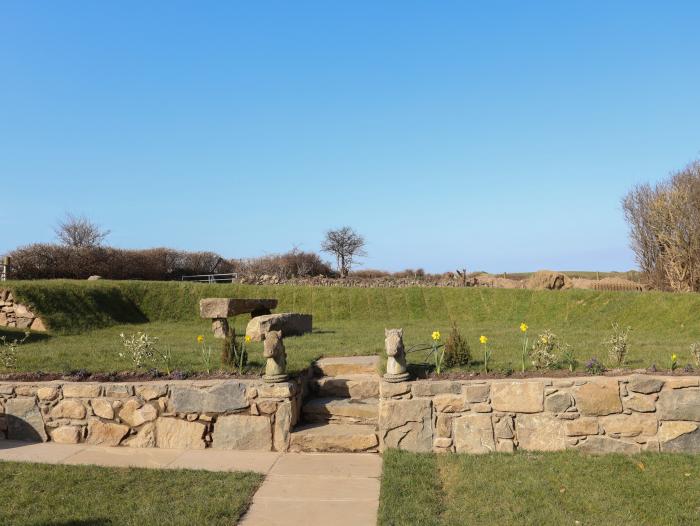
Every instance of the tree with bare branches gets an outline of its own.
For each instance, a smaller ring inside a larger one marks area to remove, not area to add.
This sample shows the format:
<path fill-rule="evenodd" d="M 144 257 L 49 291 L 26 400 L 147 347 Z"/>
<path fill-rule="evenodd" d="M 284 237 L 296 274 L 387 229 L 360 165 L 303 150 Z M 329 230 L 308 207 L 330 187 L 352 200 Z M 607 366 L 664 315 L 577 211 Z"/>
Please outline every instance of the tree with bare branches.
<path fill-rule="evenodd" d="M 321 246 L 322 251 L 333 254 L 336 257 L 337 267 L 341 277 L 346 277 L 355 261 L 355 258 L 366 256 L 365 248 L 365 241 L 363 237 L 355 232 L 351 227 L 346 226 L 338 229 L 327 231 Z"/>
<path fill-rule="evenodd" d="M 85 215 L 76 216 L 67 212 L 63 219 L 60 219 L 55 229 L 56 236 L 63 245 L 76 248 L 88 248 L 100 246 L 106 237 L 110 234 L 110 230 L 102 230 L 100 226 L 90 220 Z"/>
<path fill-rule="evenodd" d="M 668 289 L 681 292 L 700 291 L 700 162 L 696 161 L 680 171 L 672 174 L 670 178 L 652 187 L 648 184 L 640 185 L 632 189 L 622 201 L 623 210 L 630 227 L 631 245 L 641 269 L 651 284 L 657 288 Z"/>

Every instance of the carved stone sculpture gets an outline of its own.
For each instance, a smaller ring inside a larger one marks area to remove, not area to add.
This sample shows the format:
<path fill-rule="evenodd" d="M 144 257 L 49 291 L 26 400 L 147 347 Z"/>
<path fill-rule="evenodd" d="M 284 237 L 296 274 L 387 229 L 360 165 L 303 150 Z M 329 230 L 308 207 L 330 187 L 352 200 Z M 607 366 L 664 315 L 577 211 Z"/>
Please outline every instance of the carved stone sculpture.
<path fill-rule="evenodd" d="M 288 378 L 286 371 L 286 353 L 282 337 L 282 331 L 271 331 L 265 334 L 263 356 L 267 360 L 263 379 L 265 382 L 272 383 L 285 382 Z"/>
<path fill-rule="evenodd" d="M 405 351 L 403 341 L 403 329 L 385 329 L 385 347 L 388 358 L 387 361 L 387 371 L 384 376 L 384 380 L 394 383 L 407 381 L 410 375 L 407 370 Z"/>

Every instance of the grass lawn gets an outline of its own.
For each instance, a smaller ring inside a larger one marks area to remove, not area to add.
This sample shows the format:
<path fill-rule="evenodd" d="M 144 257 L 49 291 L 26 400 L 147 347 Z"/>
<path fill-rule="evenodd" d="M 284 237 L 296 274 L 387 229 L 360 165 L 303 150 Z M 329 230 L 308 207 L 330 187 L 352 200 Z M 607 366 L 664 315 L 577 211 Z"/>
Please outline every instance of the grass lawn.
<path fill-rule="evenodd" d="M 119 325 L 72 335 L 35 335 L 20 347 L 17 371 L 67 372 L 83 369 L 93 372 L 104 372 L 128 370 L 133 368 L 130 362 L 117 356 L 122 349 L 119 334 L 143 331 L 159 338 L 161 347 L 171 347 L 173 369 L 185 371 L 203 371 L 204 367 L 196 338 L 200 334 L 204 335 L 207 343 L 212 346 L 213 368 L 219 370 L 221 341 L 214 339 L 208 321 L 157 321 L 148 323 Z M 431 331 L 439 329 L 445 338 L 450 329 L 449 323 L 424 320 L 376 320 L 372 321 L 331 320 L 316 323 L 313 334 L 285 339 L 289 372 L 301 371 L 320 356 L 374 354 L 384 355 L 384 327 L 405 327 L 405 346 L 429 342 Z M 482 369 L 482 347 L 479 343 L 479 335 L 486 334 L 493 353 L 490 364 L 492 369 L 503 371 L 510 369 L 520 371 L 520 352 L 522 341 L 517 325 L 513 326 L 506 320 L 489 320 L 474 324 L 458 321 L 458 325 L 470 342 L 474 364 L 469 369 L 477 371 Z M 655 363 L 660 370 L 667 368 L 671 353 L 677 353 L 680 366 L 693 362 L 688 346 L 695 339 L 688 334 L 672 334 L 672 328 L 664 330 L 646 330 L 642 327 L 632 332 L 627 367 L 643 369 Z M 608 352 L 602 343 L 608 335 L 608 330 L 588 325 L 582 320 L 577 324 L 564 326 L 547 325 L 572 345 L 581 369 L 588 359 L 594 356 L 605 362 Z M 263 367 L 262 342 L 248 344 L 250 371 L 255 371 Z M 409 354 L 409 362 L 418 363 L 424 360 L 425 352 Z M 241 316 L 236 328 L 238 335 L 244 332 L 246 319 Z M 546 326 L 530 325 L 531 338 Z M 17 337 L 18 333 L 0 329 L 0 335 L 4 334 L 11 338 Z"/>
<path fill-rule="evenodd" d="M 224 525 L 235 524 L 247 508 L 254 493 L 262 482 L 263 476 L 255 473 L 194 471 L 190 470 L 161 470 L 126 468 L 108 468 L 92 466 L 69 466 L 6 462 L 0 462 L 0 478 L 3 482 L 3 490 L 0 494 L 0 525 L 135 525 L 162 524 L 191 525 L 195 524 Z"/>
<path fill-rule="evenodd" d="M 695 455 L 665 454 L 588 456 L 575 452 L 500 454 L 481 455 L 433 454 L 415 454 L 394 450 L 385 452 L 378 524 L 395 526 L 407 524 L 429 526 L 506 524 L 511 525 L 582 525 L 619 524 L 672 525 L 700 523 L 700 457 Z"/>
<path fill-rule="evenodd" d="M 83 368 L 93 373 L 132 369 L 131 363 L 117 357 L 121 347 L 119 334 L 145 331 L 160 338 L 161 346 L 171 346 L 174 370 L 200 371 L 204 368 L 196 343 L 196 335 L 204 334 L 213 347 L 215 369 L 219 367 L 220 342 L 212 338 L 208 321 L 198 318 L 197 307 L 200 297 L 270 297 L 279 299 L 278 312 L 305 312 L 314 315 L 314 334 L 285 340 L 290 372 L 299 371 L 321 356 L 383 353 L 384 327 L 404 327 L 406 346 L 429 342 L 431 332 L 439 329 L 445 338 L 454 320 L 471 343 L 474 371 L 482 368 L 483 347 L 478 344 L 479 335 L 487 335 L 492 352 L 491 367 L 497 370 L 519 370 L 522 336 L 517 327 L 524 321 L 530 326 L 530 341 L 545 329 L 551 329 L 572 347 L 580 369 L 591 356 L 607 363 L 606 341 L 613 322 L 632 326 L 627 368 L 648 368 L 654 363 L 659 370 L 669 368 L 671 354 L 677 354 L 680 367 L 693 362 L 688 345 L 700 339 L 700 294 L 605 292 L 582 290 L 552 291 L 509 290 L 482 288 L 373 288 L 225 285 L 208 285 L 173 282 L 86 282 L 59 280 L 52 281 L 8 282 L 20 300 L 36 308 L 53 329 L 49 336 L 36 335 L 22 347 L 18 362 L 18 371 L 66 372 Z M 249 347 L 251 370 L 262 368 L 262 344 L 254 343 Z M 236 317 L 236 333 L 243 334 L 248 316 Z M 424 355 L 413 354 L 408 361 L 420 362 Z"/>

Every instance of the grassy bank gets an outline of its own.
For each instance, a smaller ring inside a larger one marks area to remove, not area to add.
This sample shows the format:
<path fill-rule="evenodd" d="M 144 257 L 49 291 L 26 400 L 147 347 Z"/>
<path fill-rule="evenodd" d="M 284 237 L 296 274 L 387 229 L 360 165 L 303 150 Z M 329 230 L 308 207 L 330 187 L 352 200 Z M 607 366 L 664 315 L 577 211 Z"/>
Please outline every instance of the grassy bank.
<path fill-rule="evenodd" d="M 607 347 L 603 344 L 614 321 L 632 327 L 627 367 L 645 368 L 655 364 L 659 369 L 668 368 L 671 354 L 676 353 L 681 367 L 692 361 L 689 350 L 690 343 L 700 339 L 700 294 L 605 292 L 583 290 L 543 291 L 460 288 L 347 288 L 284 286 L 211 285 L 171 282 L 103 282 L 37 281 L 33 282 L 9 282 L 19 299 L 33 306 L 48 322 L 53 332 L 48 336 L 35 336 L 31 343 L 25 345 L 18 364 L 19 370 L 68 371 L 76 369 L 107 371 L 128 369 L 131 365 L 116 357 L 120 348 L 119 334 L 146 330 L 172 348 L 175 369 L 203 370 L 194 339 L 199 334 L 211 334 L 207 322 L 198 318 L 198 300 L 203 297 L 270 297 L 279 299 L 278 312 L 291 311 L 311 313 L 314 317 L 314 333 L 300 338 L 287 338 L 286 343 L 291 371 L 302 369 L 319 356 L 382 353 L 385 327 L 404 327 L 407 346 L 428 341 L 433 329 L 447 335 L 452 321 L 456 322 L 471 344 L 475 371 L 481 368 L 482 349 L 477 340 L 483 334 L 489 337 L 493 368 L 519 370 L 522 341 L 518 326 L 524 320 L 530 327 L 530 339 L 545 329 L 551 329 L 571 345 L 581 366 L 591 357 L 607 360 Z M 255 344 L 250 347 L 253 366 L 262 365 L 261 345 Z M 241 316 L 235 321 L 239 334 L 244 331 L 248 316 Z M 409 361 L 421 361 L 421 355 L 411 355 Z"/>
<path fill-rule="evenodd" d="M 505 524 L 509 525 L 616 524 L 693 524 L 700 522 L 700 456 L 668 454 L 584 456 L 575 452 L 474 455 L 455 455 L 415 454 L 391 450 L 385 453 L 380 502 L 379 524 L 395 526 L 405 524 L 433 526 Z"/>
<path fill-rule="evenodd" d="M 234 525 L 245 511 L 254 493 L 262 481 L 262 476 L 254 473 L 108 468 L 92 466 L 68 466 L 5 462 L 0 462 L 0 477 L 3 481 L 4 491 L 0 493 L 0 525 L 67 525 L 108 524 L 112 525 L 165 524 L 189 525 L 193 524 Z"/>

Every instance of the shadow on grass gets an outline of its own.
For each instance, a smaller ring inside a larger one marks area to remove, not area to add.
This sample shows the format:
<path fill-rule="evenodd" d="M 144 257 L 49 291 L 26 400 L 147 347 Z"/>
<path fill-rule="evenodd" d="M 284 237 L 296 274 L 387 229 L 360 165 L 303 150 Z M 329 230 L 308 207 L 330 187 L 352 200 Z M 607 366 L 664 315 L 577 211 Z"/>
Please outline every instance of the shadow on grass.
<path fill-rule="evenodd" d="M 5 337 L 7 341 L 20 340 L 24 339 L 25 329 L 18 329 L 2 327 L 0 329 L 0 337 Z M 44 341 L 51 339 L 51 335 L 44 333 L 30 332 L 25 343 L 32 343 Z"/>

